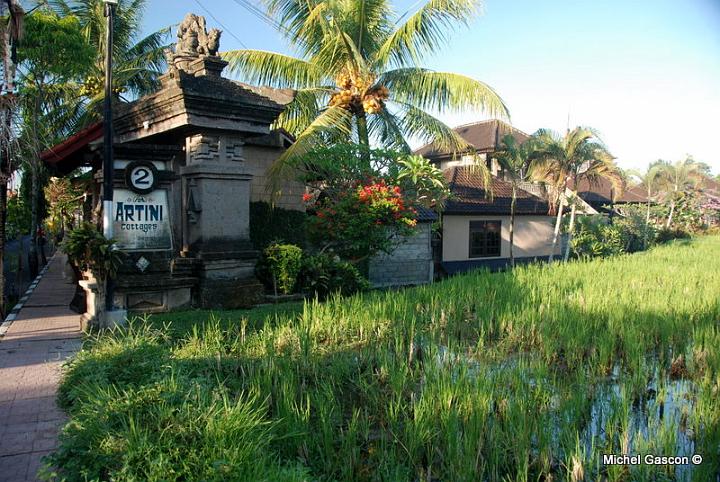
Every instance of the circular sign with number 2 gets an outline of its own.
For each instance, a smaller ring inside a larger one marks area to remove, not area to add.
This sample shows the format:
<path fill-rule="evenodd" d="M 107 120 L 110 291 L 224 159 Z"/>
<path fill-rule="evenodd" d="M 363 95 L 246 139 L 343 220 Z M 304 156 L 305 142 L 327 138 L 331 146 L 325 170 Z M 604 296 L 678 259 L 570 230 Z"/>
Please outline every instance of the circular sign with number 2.
<path fill-rule="evenodd" d="M 126 169 L 126 185 L 135 192 L 142 194 L 146 194 L 155 189 L 157 182 L 157 170 L 151 162 L 141 161 L 136 161 L 129 164 Z"/>

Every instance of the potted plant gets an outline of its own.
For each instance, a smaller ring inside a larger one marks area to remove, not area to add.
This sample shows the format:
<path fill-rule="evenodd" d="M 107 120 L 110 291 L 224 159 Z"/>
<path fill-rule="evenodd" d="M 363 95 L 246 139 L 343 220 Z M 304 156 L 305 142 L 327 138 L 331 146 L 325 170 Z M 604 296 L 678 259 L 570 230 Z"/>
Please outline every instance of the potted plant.
<path fill-rule="evenodd" d="M 115 248 L 115 241 L 106 239 L 95 226 L 89 223 L 84 223 L 68 232 L 62 244 L 62 249 L 66 254 L 78 280 L 79 285 L 84 289 L 86 297 L 86 305 L 85 322 L 94 322 L 98 321 L 100 313 L 104 312 L 105 302 L 105 284 L 108 276 L 114 276 L 122 263 L 123 253 Z"/>

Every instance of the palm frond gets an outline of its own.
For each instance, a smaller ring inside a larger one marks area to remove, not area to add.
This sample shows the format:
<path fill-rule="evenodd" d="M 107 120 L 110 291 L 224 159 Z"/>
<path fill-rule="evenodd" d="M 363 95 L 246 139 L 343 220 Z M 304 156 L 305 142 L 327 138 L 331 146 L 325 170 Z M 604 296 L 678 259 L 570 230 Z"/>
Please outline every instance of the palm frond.
<path fill-rule="evenodd" d="M 280 116 L 275 122 L 274 127 L 283 128 L 294 135 L 298 135 L 306 129 L 318 115 L 324 106 L 327 105 L 327 99 L 334 89 L 327 87 L 320 87 L 295 90 L 295 99 L 287 105 Z"/>
<path fill-rule="evenodd" d="M 225 52 L 221 56 L 229 62 L 230 70 L 234 73 L 238 74 L 241 79 L 251 84 L 264 85 L 280 88 L 290 88 L 299 89 L 311 87 L 326 83 L 328 75 L 311 62 L 290 56 L 266 51 L 245 49 Z"/>
<path fill-rule="evenodd" d="M 385 41 L 392 29 L 389 19 L 390 8 L 387 0 L 359 0 L 346 3 L 347 15 L 341 21 L 340 27 L 351 37 L 357 48 L 365 58 L 371 57 L 380 47 L 381 43 Z"/>
<path fill-rule="evenodd" d="M 472 110 L 480 110 L 491 116 L 509 119 L 509 112 L 503 101 L 493 89 L 484 83 L 460 74 L 444 72 L 438 72 L 417 68 L 405 68 L 388 71 L 380 76 L 378 83 L 387 86 L 390 91 L 393 100 L 413 105 L 419 109 L 436 111 L 440 113 L 453 112 L 462 112 Z"/>
<path fill-rule="evenodd" d="M 312 148 L 323 144 L 327 136 L 343 136 L 347 138 L 351 135 L 351 129 L 352 114 L 342 107 L 334 106 L 322 111 L 304 131 L 297 136 L 295 141 L 273 164 L 268 172 L 269 183 L 268 188 L 272 194 L 276 194 L 280 183 L 292 175 L 292 163 L 287 161 L 293 158 L 307 154 Z"/>
<path fill-rule="evenodd" d="M 413 15 L 402 25 L 395 30 L 378 49 L 375 60 L 378 66 L 394 65 L 399 68 L 417 64 L 424 56 L 433 54 L 446 45 L 448 38 L 448 32 L 459 24 L 466 26 L 479 11 L 480 3 L 476 0 L 430 0 Z"/>
<path fill-rule="evenodd" d="M 342 38 L 346 51 L 346 63 L 350 66 L 353 71 L 359 74 L 368 72 L 367 64 L 352 38 L 348 34 L 338 30 L 338 35 Z"/>
<path fill-rule="evenodd" d="M 419 139 L 425 144 L 433 144 L 435 148 L 441 151 L 456 154 L 472 151 L 472 146 L 465 141 L 457 132 L 438 119 L 424 111 L 410 104 L 393 101 L 399 106 L 401 110 L 397 117 L 400 119 L 402 129 L 407 137 Z"/>
<path fill-rule="evenodd" d="M 409 154 L 411 150 L 404 136 L 402 128 L 402 120 L 386 108 L 379 112 L 368 117 L 368 127 L 370 138 L 374 140 L 384 147 Z"/>

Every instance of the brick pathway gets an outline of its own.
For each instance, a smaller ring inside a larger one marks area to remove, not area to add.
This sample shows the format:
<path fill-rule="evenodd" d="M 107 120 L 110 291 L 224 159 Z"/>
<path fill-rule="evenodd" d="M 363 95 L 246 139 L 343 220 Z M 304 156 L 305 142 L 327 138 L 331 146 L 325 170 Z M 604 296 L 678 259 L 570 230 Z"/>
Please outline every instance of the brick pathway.
<path fill-rule="evenodd" d="M 0 342 L 0 482 L 35 480 L 42 458 L 56 448 L 58 431 L 65 421 L 65 415 L 56 405 L 56 395 L 62 365 L 64 360 L 79 350 L 81 342 L 80 315 L 71 311 L 68 307 L 75 290 L 71 272 L 62 253 L 57 253 L 50 261 L 47 271 L 22 308 Z"/>

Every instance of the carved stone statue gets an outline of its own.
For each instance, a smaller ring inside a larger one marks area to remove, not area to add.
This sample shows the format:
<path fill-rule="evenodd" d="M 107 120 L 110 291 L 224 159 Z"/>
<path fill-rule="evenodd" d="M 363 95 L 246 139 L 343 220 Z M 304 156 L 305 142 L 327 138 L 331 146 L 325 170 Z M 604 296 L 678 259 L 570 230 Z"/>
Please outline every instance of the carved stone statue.
<path fill-rule="evenodd" d="M 206 27 L 206 22 L 204 17 L 189 13 L 178 27 L 175 54 L 178 55 L 195 57 L 204 56 L 216 56 L 219 49 L 219 45 L 220 37 L 222 32 L 217 29 L 213 29 L 208 33 Z"/>
<path fill-rule="evenodd" d="M 211 56 L 216 56 L 219 49 L 220 36 L 223 32 L 215 28 L 214 27 L 207 35 L 205 44 L 200 46 L 200 53 Z"/>

